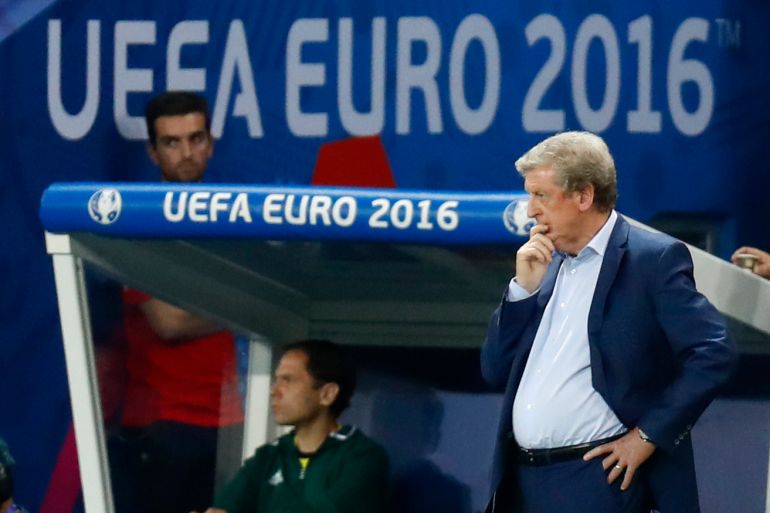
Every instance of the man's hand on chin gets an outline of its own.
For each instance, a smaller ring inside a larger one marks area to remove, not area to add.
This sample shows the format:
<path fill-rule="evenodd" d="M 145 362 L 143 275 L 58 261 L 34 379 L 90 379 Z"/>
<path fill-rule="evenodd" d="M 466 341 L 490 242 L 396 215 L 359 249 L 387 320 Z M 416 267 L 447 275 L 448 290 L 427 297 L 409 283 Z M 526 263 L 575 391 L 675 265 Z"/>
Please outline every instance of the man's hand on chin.
<path fill-rule="evenodd" d="M 553 242 L 547 237 L 548 225 L 534 225 L 530 231 L 530 238 L 525 244 L 521 246 L 517 252 L 516 261 L 516 282 L 530 293 L 534 292 L 540 285 L 548 267 L 552 259 L 552 255 L 555 250 Z"/>

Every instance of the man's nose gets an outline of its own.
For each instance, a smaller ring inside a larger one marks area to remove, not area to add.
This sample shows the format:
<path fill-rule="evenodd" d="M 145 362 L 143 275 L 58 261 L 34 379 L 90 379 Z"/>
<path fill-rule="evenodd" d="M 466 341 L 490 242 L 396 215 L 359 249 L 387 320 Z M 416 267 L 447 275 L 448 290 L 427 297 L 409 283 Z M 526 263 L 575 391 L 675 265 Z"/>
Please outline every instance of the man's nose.
<path fill-rule="evenodd" d="M 527 212 L 527 216 L 531 218 L 534 218 L 538 211 L 535 204 L 535 200 L 531 199 L 528 201 Z"/>
<path fill-rule="evenodd" d="M 192 147 L 189 141 L 183 140 L 181 143 L 181 149 L 182 155 L 185 159 L 186 158 L 190 157 L 192 154 Z"/>

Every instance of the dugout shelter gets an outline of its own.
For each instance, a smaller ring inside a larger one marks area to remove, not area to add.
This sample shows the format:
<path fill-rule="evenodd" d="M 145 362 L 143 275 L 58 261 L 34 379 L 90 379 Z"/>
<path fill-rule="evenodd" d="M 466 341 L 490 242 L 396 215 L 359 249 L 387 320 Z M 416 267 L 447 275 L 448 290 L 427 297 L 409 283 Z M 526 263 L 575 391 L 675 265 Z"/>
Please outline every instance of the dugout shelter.
<path fill-rule="evenodd" d="M 249 454 L 276 433 L 269 412 L 269 392 L 273 344 L 300 338 L 327 338 L 354 346 L 478 348 L 483 341 L 486 324 L 514 267 L 515 250 L 526 239 L 531 222 L 526 216 L 526 193 L 477 193 L 316 187 L 89 183 L 51 185 L 42 198 L 41 209 L 48 251 L 53 261 L 86 513 L 110 513 L 113 509 L 95 359 L 85 271 L 92 267 L 116 281 L 219 321 L 250 339 L 245 430 L 242 453 Z M 770 347 L 770 283 L 691 246 L 698 288 L 741 330 L 741 351 L 766 353 Z"/>

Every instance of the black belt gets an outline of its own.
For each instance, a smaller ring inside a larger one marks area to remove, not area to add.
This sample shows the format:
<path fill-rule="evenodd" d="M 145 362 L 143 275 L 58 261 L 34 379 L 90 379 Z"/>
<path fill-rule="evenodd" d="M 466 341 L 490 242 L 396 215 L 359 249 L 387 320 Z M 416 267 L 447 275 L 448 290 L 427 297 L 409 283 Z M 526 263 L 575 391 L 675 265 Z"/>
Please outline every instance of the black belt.
<path fill-rule="evenodd" d="M 516 460 L 518 464 L 530 466 L 539 466 L 571 460 L 582 458 L 586 453 L 597 446 L 611 442 L 618 439 L 627 433 L 624 433 L 607 438 L 585 443 L 557 448 L 543 449 L 527 449 L 519 447 L 516 450 Z"/>

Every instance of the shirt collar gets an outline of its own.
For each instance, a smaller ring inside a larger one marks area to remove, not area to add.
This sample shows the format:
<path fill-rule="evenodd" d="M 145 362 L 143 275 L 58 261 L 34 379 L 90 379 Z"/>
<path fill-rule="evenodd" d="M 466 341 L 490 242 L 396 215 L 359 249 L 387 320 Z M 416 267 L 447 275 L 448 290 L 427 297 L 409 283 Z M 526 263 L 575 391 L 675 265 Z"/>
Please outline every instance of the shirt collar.
<path fill-rule="evenodd" d="M 597 254 L 603 257 L 607 247 L 611 233 L 616 223 L 618 216 L 615 210 L 612 210 L 607 220 L 600 230 L 597 233 L 580 252 L 577 257 L 578 258 L 589 248 Z"/>

